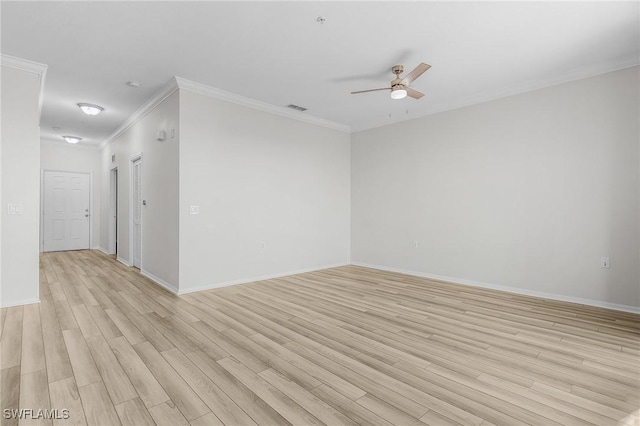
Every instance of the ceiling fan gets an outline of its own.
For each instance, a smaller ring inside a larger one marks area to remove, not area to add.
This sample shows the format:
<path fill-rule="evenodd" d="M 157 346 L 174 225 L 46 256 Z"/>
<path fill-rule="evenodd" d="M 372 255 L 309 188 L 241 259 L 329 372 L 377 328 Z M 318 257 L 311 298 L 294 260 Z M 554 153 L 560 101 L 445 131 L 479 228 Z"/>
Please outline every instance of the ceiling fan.
<path fill-rule="evenodd" d="M 400 76 L 404 70 L 403 65 L 394 65 L 391 70 L 397 77 L 390 82 L 390 87 L 373 89 L 351 92 L 351 94 L 356 94 L 376 91 L 391 90 L 391 99 L 402 99 L 408 96 L 414 99 L 420 99 L 424 94 L 409 87 L 409 85 L 431 67 L 429 64 L 421 63 L 402 79 Z"/>

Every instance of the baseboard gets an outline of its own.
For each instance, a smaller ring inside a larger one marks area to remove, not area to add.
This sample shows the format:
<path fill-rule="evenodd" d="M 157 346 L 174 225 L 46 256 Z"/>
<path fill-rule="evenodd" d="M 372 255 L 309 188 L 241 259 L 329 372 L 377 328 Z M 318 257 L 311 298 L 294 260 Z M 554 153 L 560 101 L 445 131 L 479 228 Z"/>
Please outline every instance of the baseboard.
<path fill-rule="evenodd" d="M 351 263 L 338 263 L 335 264 L 303 269 L 281 273 L 266 275 L 223 282 L 191 288 L 186 290 L 181 290 L 176 294 L 181 295 L 202 291 L 248 283 L 284 277 L 304 273 L 344 266 L 347 266 Z"/>
<path fill-rule="evenodd" d="M 111 253 L 105 249 L 101 247 L 96 247 L 92 250 L 97 250 L 103 253 L 104 254 L 109 256 L 114 254 L 115 253 Z"/>
<path fill-rule="evenodd" d="M 519 288 L 458 278 L 407 270 L 380 265 L 376 265 L 359 262 L 351 262 L 352 265 L 392 272 L 431 279 L 431 280 L 451 283 L 502 291 L 516 294 L 536 297 L 591 306 L 632 313 L 640 314 L 640 307 L 612 303 L 590 299 L 586 299 L 564 295 L 524 289 Z"/>
<path fill-rule="evenodd" d="M 177 288 L 171 284 L 155 276 L 147 271 L 143 270 L 140 270 L 140 274 L 148 278 L 167 290 L 176 295 L 180 294 Z"/>
<path fill-rule="evenodd" d="M 0 303 L 0 308 L 8 308 L 17 306 L 33 304 L 38 303 L 40 303 L 40 298 L 35 298 L 37 299 L 25 299 L 11 302 L 7 303 Z"/>
<path fill-rule="evenodd" d="M 118 256 L 117 255 L 116 260 L 119 262 L 123 264 L 128 267 L 132 266 L 129 262 L 129 261 L 125 259 Z"/>

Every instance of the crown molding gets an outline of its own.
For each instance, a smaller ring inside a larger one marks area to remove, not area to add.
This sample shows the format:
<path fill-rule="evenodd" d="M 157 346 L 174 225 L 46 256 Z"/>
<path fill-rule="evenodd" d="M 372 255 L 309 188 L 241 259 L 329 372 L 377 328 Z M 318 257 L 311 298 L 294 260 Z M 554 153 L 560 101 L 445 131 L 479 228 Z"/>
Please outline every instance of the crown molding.
<path fill-rule="evenodd" d="M 335 130 L 347 133 L 351 133 L 351 128 L 350 126 L 316 117 L 302 112 L 292 110 L 288 108 L 267 103 L 208 86 L 179 77 L 174 77 L 180 89 L 248 107 L 272 114 L 281 116 Z"/>
<path fill-rule="evenodd" d="M 179 89 L 188 91 L 260 110 L 265 112 L 332 129 L 347 133 L 351 133 L 351 128 L 348 126 L 298 112 L 238 95 L 198 83 L 177 76 L 172 79 L 124 122 L 107 138 L 100 143 L 98 148 L 102 149 L 107 145 L 115 140 L 144 117 L 175 91 Z"/>
<path fill-rule="evenodd" d="M 25 71 L 38 74 L 45 74 L 47 67 L 47 65 L 24 59 L 5 54 L 1 54 L 1 62 L 2 66 L 9 67 Z"/>
<path fill-rule="evenodd" d="M 170 80 L 151 98 L 129 117 L 107 138 L 100 143 L 99 149 L 105 148 L 104 147 L 115 140 L 148 114 L 157 106 L 178 89 L 177 79 L 175 77 Z"/>
<path fill-rule="evenodd" d="M 629 68 L 640 65 L 640 57 L 637 55 L 628 55 L 617 60 L 598 63 L 587 67 L 576 68 L 560 75 L 545 79 L 530 81 L 515 87 L 502 91 L 496 91 L 489 93 L 483 93 L 445 104 L 430 110 L 396 119 L 392 119 L 382 124 L 358 127 L 353 129 L 354 133 L 394 124 L 453 110 L 521 94 L 559 85 Z"/>
<path fill-rule="evenodd" d="M 38 113 L 39 120 L 40 120 L 42 108 L 44 100 L 44 84 L 48 66 L 44 64 L 16 57 L 10 55 L 2 54 L 1 57 L 1 65 L 4 66 L 32 73 L 37 74 L 39 78 L 39 86 Z"/>
<path fill-rule="evenodd" d="M 63 140 L 59 140 L 48 138 L 40 138 L 41 145 L 55 146 L 62 148 L 71 149 L 90 150 L 95 151 L 100 150 L 99 145 L 93 144 L 82 143 L 74 144 L 70 144 Z"/>

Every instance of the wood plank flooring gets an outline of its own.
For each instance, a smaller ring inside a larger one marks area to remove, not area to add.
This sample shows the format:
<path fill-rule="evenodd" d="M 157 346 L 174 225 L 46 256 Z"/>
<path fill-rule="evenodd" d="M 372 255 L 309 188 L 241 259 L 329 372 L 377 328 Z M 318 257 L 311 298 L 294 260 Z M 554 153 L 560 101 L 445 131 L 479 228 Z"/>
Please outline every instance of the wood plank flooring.
<path fill-rule="evenodd" d="M 351 266 L 196 293 L 177 298 L 136 272 L 95 250 L 41 254 L 41 303 L 0 310 L 1 425 L 60 424 L 97 425 L 379 425 L 640 425 L 640 315 L 443 283 L 414 277 Z M 43 410 L 68 410 L 69 419 L 7 418 L 7 409 Z"/>

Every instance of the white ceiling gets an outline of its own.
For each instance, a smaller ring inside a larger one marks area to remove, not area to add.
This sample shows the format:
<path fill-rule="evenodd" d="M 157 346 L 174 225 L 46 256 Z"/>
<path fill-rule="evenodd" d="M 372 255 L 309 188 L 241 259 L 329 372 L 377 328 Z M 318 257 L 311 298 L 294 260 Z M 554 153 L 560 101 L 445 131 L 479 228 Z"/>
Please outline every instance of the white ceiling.
<path fill-rule="evenodd" d="M 21 2 L 1 1 L 2 53 L 48 64 L 41 124 L 42 138 L 59 140 L 64 133 L 82 136 L 86 144 L 100 144 L 174 75 L 276 106 L 294 104 L 309 108 L 303 113 L 344 125 L 356 131 L 638 64 L 640 53 L 640 2 L 328 2 L 88 2 Z M 387 92 L 350 95 L 350 91 L 388 86 L 392 76 L 390 67 L 401 62 L 407 72 L 420 62 L 430 63 L 433 67 L 411 86 L 427 94 L 421 99 L 391 100 Z M 94 117 L 84 116 L 76 106 L 79 101 L 104 105 L 105 113 Z M 142 83 L 136 90 L 124 84 L 132 80 Z M 315 21 L 318 15 L 327 18 L 323 25 Z"/>

